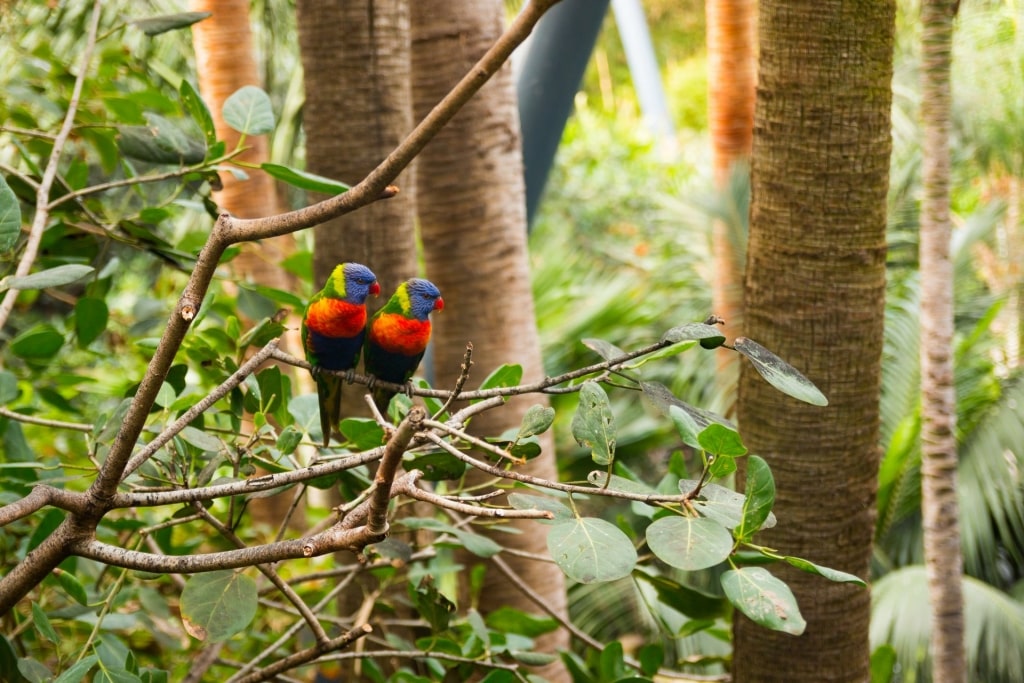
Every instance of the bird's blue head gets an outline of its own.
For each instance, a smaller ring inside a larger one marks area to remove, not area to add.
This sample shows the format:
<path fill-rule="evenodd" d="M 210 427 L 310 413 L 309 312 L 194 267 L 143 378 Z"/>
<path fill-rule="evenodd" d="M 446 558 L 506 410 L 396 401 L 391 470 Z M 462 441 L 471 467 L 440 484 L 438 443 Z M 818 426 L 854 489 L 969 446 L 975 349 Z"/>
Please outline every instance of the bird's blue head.
<path fill-rule="evenodd" d="M 380 286 L 374 273 L 366 266 L 356 263 L 345 263 L 336 267 L 328 281 L 328 289 L 335 290 L 329 293 L 353 304 L 364 304 L 369 294 L 377 295 L 380 291 Z"/>
<path fill-rule="evenodd" d="M 403 311 L 408 315 L 419 320 L 427 320 L 430 313 L 436 310 L 441 311 L 445 305 L 439 290 L 433 283 L 425 279 L 414 278 L 407 281 L 399 288 L 405 291 L 399 293 L 399 297 L 403 299 L 402 304 Z"/>

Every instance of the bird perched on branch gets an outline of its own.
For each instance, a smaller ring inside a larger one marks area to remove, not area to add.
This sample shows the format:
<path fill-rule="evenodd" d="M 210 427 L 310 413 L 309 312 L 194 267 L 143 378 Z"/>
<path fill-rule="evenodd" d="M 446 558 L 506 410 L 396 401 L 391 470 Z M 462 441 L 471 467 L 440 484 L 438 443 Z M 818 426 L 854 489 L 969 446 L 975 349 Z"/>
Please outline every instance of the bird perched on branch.
<path fill-rule="evenodd" d="M 409 381 L 422 359 L 431 334 L 430 312 L 443 310 L 444 303 L 438 288 L 428 280 L 413 278 L 401 284 L 389 300 L 371 319 L 367 325 L 365 356 L 365 372 L 380 380 L 402 385 Z M 372 394 L 375 405 L 385 416 L 390 400 L 396 391 L 373 386 Z"/>
<path fill-rule="evenodd" d="M 350 377 L 358 362 L 364 338 L 367 315 L 365 303 L 369 294 L 379 295 L 380 286 L 374 273 L 366 266 L 356 263 L 344 263 L 335 267 L 321 291 L 314 295 L 305 311 L 301 331 L 302 340 L 307 360 L 312 365 L 318 391 L 320 416 L 324 447 L 328 445 L 332 431 L 340 422 L 342 377 L 321 372 L 323 370 L 348 371 Z"/>

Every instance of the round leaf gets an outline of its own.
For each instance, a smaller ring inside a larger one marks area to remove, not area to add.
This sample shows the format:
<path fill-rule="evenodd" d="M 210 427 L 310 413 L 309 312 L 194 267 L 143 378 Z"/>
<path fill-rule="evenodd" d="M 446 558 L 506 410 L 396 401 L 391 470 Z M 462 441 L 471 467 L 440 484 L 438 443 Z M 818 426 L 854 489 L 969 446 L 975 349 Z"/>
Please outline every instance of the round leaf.
<path fill-rule="evenodd" d="M 786 584 L 761 567 L 747 567 L 725 572 L 721 578 L 721 584 L 728 599 L 735 607 L 757 624 L 770 629 L 797 635 L 801 635 L 806 627 L 806 623 L 799 611 L 796 599 Z"/>
<path fill-rule="evenodd" d="M 555 416 L 555 412 L 553 408 L 534 403 L 527 411 L 523 418 L 517 435 L 517 439 L 527 438 L 545 432 L 553 423 Z"/>
<path fill-rule="evenodd" d="M 187 581 L 181 595 L 180 608 L 185 629 L 195 638 L 215 642 L 224 640 L 241 631 L 251 622 L 256 612 L 258 595 L 255 581 L 244 574 L 230 570 L 193 575 Z"/>
<path fill-rule="evenodd" d="M 272 132 L 275 125 L 275 120 L 270 99 L 266 92 L 256 86 L 248 85 L 237 90 L 225 101 L 222 111 L 223 117 L 226 123 L 239 132 L 249 135 L 260 135 Z"/>
<path fill-rule="evenodd" d="M 616 526 L 604 520 L 596 518 L 579 518 L 554 525 L 548 534 L 547 545 L 553 559 L 568 577 L 580 583 L 590 583 L 612 581 L 629 575 L 637 561 L 637 554 L 630 539 Z"/>
<path fill-rule="evenodd" d="M 671 516 L 658 519 L 649 526 L 646 533 L 647 542 L 651 550 L 659 559 L 676 568 L 691 571 L 715 566 L 727 558 L 732 550 L 733 540 L 729 531 L 720 524 L 709 519 L 698 517 Z"/>
<path fill-rule="evenodd" d="M 743 444 L 737 431 L 719 423 L 713 423 L 704 428 L 698 435 L 698 442 L 704 450 L 717 455 L 725 455 L 735 457 L 746 455 L 747 449 Z"/>

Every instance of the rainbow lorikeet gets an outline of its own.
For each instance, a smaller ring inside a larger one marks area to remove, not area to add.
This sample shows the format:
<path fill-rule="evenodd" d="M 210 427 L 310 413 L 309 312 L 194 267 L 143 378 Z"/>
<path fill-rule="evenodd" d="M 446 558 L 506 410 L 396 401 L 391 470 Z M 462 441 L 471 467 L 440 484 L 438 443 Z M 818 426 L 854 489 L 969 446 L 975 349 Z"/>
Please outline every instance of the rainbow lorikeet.
<path fill-rule="evenodd" d="M 367 325 L 367 330 L 364 362 L 366 373 L 384 381 L 399 384 L 407 383 L 417 368 L 424 354 L 431 333 L 430 312 L 442 310 L 444 303 L 438 288 L 428 280 L 413 278 L 401 284 L 391 298 L 371 319 Z M 378 409 L 385 415 L 394 391 L 375 387 L 372 391 L 373 400 Z"/>
<path fill-rule="evenodd" d="M 324 373 L 319 370 L 346 371 L 352 372 L 357 364 L 364 338 L 367 315 L 365 302 L 369 294 L 379 294 L 380 286 L 374 273 L 364 265 L 346 262 L 335 267 L 322 290 L 313 296 L 305 311 L 301 331 L 302 340 L 307 360 L 312 365 L 318 391 L 320 415 L 324 447 L 328 445 L 332 430 L 340 422 L 342 377 Z"/>

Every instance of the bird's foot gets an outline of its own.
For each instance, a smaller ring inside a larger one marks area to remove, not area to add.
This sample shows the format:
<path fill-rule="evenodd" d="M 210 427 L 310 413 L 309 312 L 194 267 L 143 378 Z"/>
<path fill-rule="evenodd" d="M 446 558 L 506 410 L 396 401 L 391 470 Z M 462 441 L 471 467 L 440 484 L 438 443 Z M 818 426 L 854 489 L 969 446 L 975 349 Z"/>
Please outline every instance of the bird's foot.
<path fill-rule="evenodd" d="M 346 383 L 351 384 L 354 382 L 355 372 L 353 368 L 349 368 L 344 375 L 344 379 Z"/>
<path fill-rule="evenodd" d="M 411 400 L 413 397 L 413 388 L 414 390 L 413 382 L 410 380 L 405 383 L 405 393 L 407 397 Z"/>

